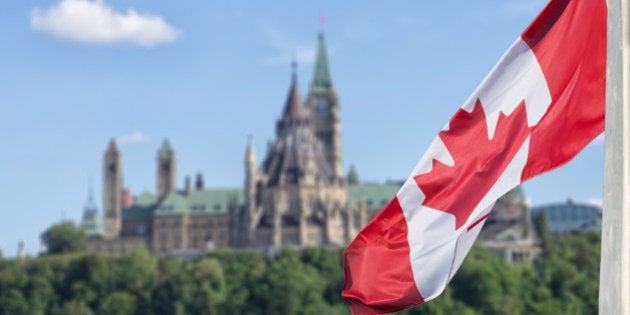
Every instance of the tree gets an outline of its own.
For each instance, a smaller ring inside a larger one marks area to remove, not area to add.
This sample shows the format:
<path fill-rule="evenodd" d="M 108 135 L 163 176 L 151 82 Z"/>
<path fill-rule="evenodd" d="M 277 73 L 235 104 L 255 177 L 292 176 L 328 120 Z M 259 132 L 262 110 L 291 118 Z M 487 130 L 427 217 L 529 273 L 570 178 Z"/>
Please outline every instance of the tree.
<path fill-rule="evenodd" d="M 200 260 L 188 265 L 187 272 L 191 277 L 189 283 L 191 295 L 191 299 L 188 305 L 188 314 L 209 314 L 219 314 L 218 310 L 218 306 L 225 298 L 225 283 L 223 270 L 219 261 L 214 258 L 204 258 Z"/>
<path fill-rule="evenodd" d="M 547 251 L 549 246 L 550 238 L 550 233 L 548 220 L 544 211 L 541 211 L 534 216 L 534 227 L 538 237 L 541 242 L 543 249 L 543 251 Z"/>
<path fill-rule="evenodd" d="M 217 250 L 208 254 L 208 257 L 217 259 L 221 264 L 225 279 L 225 295 L 230 298 L 225 298 L 219 307 L 219 313 L 224 314 L 255 314 L 260 313 L 266 302 L 263 298 L 257 297 L 254 293 L 267 269 L 267 264 L 265 259 L 260 251 L 249 250 L 245 251 Z"/>
<path fill-rule="evenodd" d="M 350 168 L 348 173 L 347 174 L 346 178 L 348 182 L 348 184 L 353 185 L 355 185 L 359 183 L 359 178 L 358 173 L 354 165 L 350 165 Z"/>
<path fill-rule="evenodd" d="M 323 295 L 326 302 L 331 305 L 341 305 L 345 307 L 346 303 L 342 299 L 340 293 L 343 287 L 345 278 L 343 268 L 342 249 L 335 249 L 320 247 L 315 247 L 311 248 L 307 248 L 301 252 L 301 258 L 304 264 L 312 267 L 316 269 L 321 279 L 325 280 L 325 289 Z"/>
<path fill-rule="evenodd" d="M 256 293 L 262 300 L 266 301 L 264 314 L 323 314 L 328 313 L 326 304 L 323 298 L 323 294 L 325 289 L 325 280 L 320 278 L 316 270 L 311 266 L 303 264 L 296 251 L 285 249 L 276 259 L 272 261 L 267 271 L 258 287 Z"/>
<path fill-rule="evenodd" d="M 158 282 L 158 258 L 150 253 L 143 247 L 135 249 L 130 253 L 121 257 L 117 262 L 116 267 L 110 268 L 116 279 L 113 283 L 114 287 L 133 294 L 138 308 L 141 309 L 146 309 L 150 308 L 151 300 L 151 292 Z"/>
<path fill-rule="evenodd" d="M 11 289 L 8 293 L 0 298 L 0 314 L 17 314 L 15 315 L 24 314 L 29 314 L 30 312 L 28 303 L 20 291 L 16 289 Z"/>
<path fill-rule="evenodd" d="M 49 254 L 56 254 L 74 252 L 83 250 L 86 238 L 85 233 L 82 229 L 74 225 L 73 221 L 63 221 L 63 222 L 55 224 L 48 228 L 41 236 L 42 241 L 47 248 L 46 252 Z"/>

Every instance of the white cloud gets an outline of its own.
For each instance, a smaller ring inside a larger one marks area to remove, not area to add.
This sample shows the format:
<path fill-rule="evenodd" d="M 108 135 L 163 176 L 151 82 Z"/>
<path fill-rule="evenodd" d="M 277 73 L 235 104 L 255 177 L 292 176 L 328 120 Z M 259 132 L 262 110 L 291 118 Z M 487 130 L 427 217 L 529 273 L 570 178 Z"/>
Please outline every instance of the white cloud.
<path fill-rule="evenodd" d="M 148 47 L 173 41 L 178 37 L 179 31 L 168 24 L 159 16 L 145 13 L 138 13 L 132 8 L 128 8 L 125 13 L 117 12 L 100 0 L 63 0 L 58 4 L 48 9 L 34 8 L 31 12 L 31 28 L 57 37 L 85 43 L 114 44 L 123 43 L 134 44 Z"/>
<path fill-rule="evenodd" d="M 140 131 L 137 130 L 127 134 L 119 137 L 117 141 L 120 144 L 133 144 L 147 142 L 151 139 L 150 138 L 149 136 Z"/>

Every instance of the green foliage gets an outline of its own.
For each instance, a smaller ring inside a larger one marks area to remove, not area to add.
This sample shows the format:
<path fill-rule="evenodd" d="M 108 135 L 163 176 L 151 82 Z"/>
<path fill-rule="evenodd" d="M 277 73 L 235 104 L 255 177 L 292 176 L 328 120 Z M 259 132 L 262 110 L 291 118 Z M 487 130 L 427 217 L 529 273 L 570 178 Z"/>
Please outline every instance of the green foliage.
<path fill-rule="evenodd" d="M 344 280 L 341 249 L 321 248 L 309 248 L 299 251 L 286 249 L 276 255 L 267 256 L 257 251 L 218 250 L 192 261 L 156 256 L 143 249 L 121 256 L 110 256 L 78 253 L 46 256 L 22 260 L 8 259 L 0 260 L 0 314 L 74 314 L 78 315 L 109 314 L 321 314 L 337 315 L 349 314 L 349 309 L 340 296 Z M 598 305 L 599 234 L 587 234 L 579 236 L 548 237 L 546 254 L 520 265 L 511 265 L 482 247 L 473 247 L 466 260 L 445 291 L 436 299 L 400 314 L 416 315 L 533 314 L 596 314 Z"/>
<path fill-rule="evenodd" d="M 541 245 L 543 250 L 543 255 L 545 255 L 548 246 L 550 241 L 550 233 L 548 220 L 544 211 L 541 211 L 535 215 L 534 220 L 534 228 L 539 240 L 541 241 Z"/>
<path fill-rule="evenodd" d="M 27 301 L 24 296 L 19 290 L 15 289 L 11 289 L 0 297 L 0 314 L 17 314 L 15 315 L 24 314 L 30 314 L 29 306 Z"/>
<path fill-rule="evenodd" d="M 70 221 L 65 221 L 55 224 L 46 230 L 41 236 L 42 241 L 47 248 L 47 253 L 50 254 L 65 253 L 79 251 L 83 250 L 85 244 L 86 238 L 85 232 L 80 228 L 74 225 L 74 223 Z"/>
<path fill-rule="evenodd" d="M 353 185 L 355 185 L 359 183 L 359 176 L 357 171 L 354 165 L 352 164 L 351 164 L 348 172 L 346 178 L 348 182 L 348 184 Z"/>
<path fill-rule="evenodd" d="M 343 287 L 345 278 L 343 268 L 339 268 L 339 266 L 343 266 L 342 252 L 340 250 L 321 247 L 315 247 L 303 250 L 302 253 L 302 260 L 304 264 L 312 266 L 316 269 L 321 278 L 326 279 L 324 294 L 325 301 L 335 304 L 345 304 L 341 297 L 340 293 Z"/>
<path fill-rule="evenodd" d="M 188 284 L 194 284 L 187 289 L 190 295 L 187 308 L 187 313 L 192 314 L 219 314 L 218 309 L 219 304 L 225 299 L 225 281 L 222 267 L 218 260 L 211 258 L 204 258 L 191 264 L 187 265 L 187 273 L 192 280 Z"/>
<path fill-rule="evenodd" d="M 219 305 L 219 314 L 255 314 L 261 309 L 265 303 L 264 298 L 254 293 L 258 291 L 257 288 L 261 282 L 268 266 L 267 262 L 259 251 L 242 251 L 237 254 L 229 250 L 222 250 L 211 253 L 208 257 L 214 258 L 221 263 L 223 267 L 226 287 L 225 288 L 225 294 L 229 298 Z"/>
<path fill-rule="evenodd" d="M 59 311 L 59 314 L 72 315 L 91 315 L 96 314 L 92 310 L 84 301 L 78 300 L 70 300 L 72 301 L 65 302 Z"/>
<path fill-rule="evenodd" d="M 118 315 L 135 314 L 137 309 L 136 298 L 131 294 L 127 292 L 122 291 L 118 291 L 112 293 L 107 296 L 100 302 L 99 307 L 99 314 Z"/>
<path fill-rule="evenodd" d="M 319 277 L 316 270 L 311 266 L 302 263 L 298 253 L 292 250 L 285 250 L 280 254 L 278 258 L 272 261 L 260 284 L 256 293 L 262 297 L 260 300 L 266 301 L 264 308 L 266 314 L 321 314 L 326 307 L 323 298 L 323 294 L 325 287 L 324 279 Z"/>

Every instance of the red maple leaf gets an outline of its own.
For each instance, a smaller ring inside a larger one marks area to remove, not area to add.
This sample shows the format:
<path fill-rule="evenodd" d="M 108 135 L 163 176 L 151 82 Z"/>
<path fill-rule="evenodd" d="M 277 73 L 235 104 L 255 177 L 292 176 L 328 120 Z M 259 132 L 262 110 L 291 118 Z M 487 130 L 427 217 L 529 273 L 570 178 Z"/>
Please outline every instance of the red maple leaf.
<path fill-rule="evenodd" d="M 478 99 L 473 110 L 470 114 L 461 108 L 449 122 L 449 130 L 440 132 L 439 136 L 447 148 L 454 161 L 453 167 L 446 165 L 434 159 L 432 163 L 432 168 L 430 172 L 414 177 L 417 184 L 426 196 L 423 205 L 455 216 L 455 229 L 459 229 L 466 221 L 477 205 L 495 183 L 511 161 L 529 133 L 525 106 L 524 101 L 520 103 L 511 115 L 500 114 L 493 139 L 489 139 L 487 130 L 486 117 L 481 103 Z"/>

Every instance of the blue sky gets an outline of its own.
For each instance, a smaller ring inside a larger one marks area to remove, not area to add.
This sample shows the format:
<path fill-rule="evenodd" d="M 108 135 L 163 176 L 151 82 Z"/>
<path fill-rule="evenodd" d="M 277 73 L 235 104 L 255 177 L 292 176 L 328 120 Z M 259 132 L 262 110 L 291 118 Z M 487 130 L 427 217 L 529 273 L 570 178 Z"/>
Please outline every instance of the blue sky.
<path fill-rule="evenodd" d="M 79 221 L 91 186 L 100 211 L 102 156 L 110 138 L 117 138 L 124 162 L 124 185 L 136 193 L 155 190 L 155 155 L 163 137 L 168 137 L 176 151 L 178 187 L 183 185 L 184 177 L 202 171 L 207 188 L 240 187 L 244 179 L 244 152 L 248 135 L 252 135 L 259 159 L 264 156 L 267 141 L 273 138 L 275 122 L 281 111 L 290 82 L 290 61 L 297 58 L 299 85 L 304 96 L 311 78 L 317 33 L 325 31 L 332 76 L 341 101 L 344 172 L 354 163 L 363 181 L 381 181 L 406 178 L 428 145 L 515 39 L 547 3 L 539 0 L 415 1 L 276 1 L 263 3 L 251 1 L 135 1 L 39 0 L 35 1 L 1 1 L 0 8 L 0 137 L 2 141 L 0 195 L 0 248 L 5 256 L 15 256 L 18 242 L 24 240 L 27 252 L 34 254 L 42 249 L 38 237 L 44 229 L 64 218 Z M 603 141 L 597 140 L 567 166 L 526 183 L 524 188 L 533 205 L 571 199 L 585 203 L 602 199 Z M 326 25 L 320 25 L 321 16 L 326 16 Z"/>

